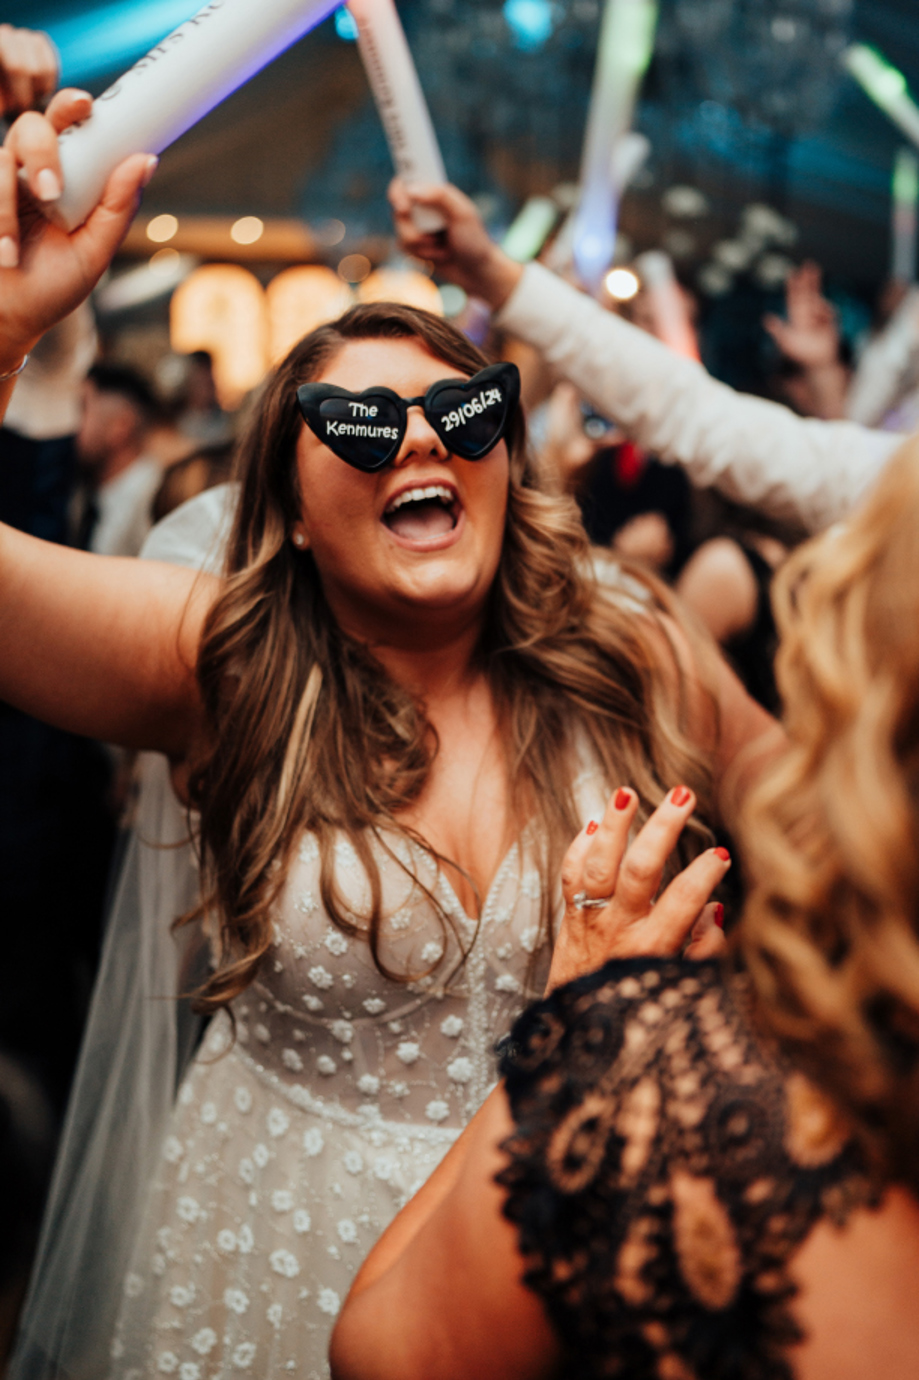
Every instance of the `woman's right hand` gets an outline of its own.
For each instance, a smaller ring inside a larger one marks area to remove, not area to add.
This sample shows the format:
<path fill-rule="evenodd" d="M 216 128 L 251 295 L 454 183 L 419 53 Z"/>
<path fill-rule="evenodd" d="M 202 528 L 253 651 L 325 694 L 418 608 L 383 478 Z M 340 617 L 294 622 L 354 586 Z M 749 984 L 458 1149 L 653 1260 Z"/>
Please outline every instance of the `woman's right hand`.
<path fill-rule="evenodd" d="M 682 955 L 696 959 L 718 956 L 726 947 L 721 927 L 722 907 L 708 900 L 731 866 L 730 854 L 723 848 L 710 848 L 698 856 L 658 895 L 666 865 L 697 802 L 694 795 L 686 786 L 672 789 L 630 843 L 629 833 L 640 802 L 635 792 L 623 787 L 612 795 L 602 821 L 589 823 L 570 846 L 562 867 L 562 886 L 566 909 L 552 958 L 547 991 L 597 969 L 612 958 Z M 605 899 L 603 906 L 583 906 L 583 899 Z"/>
<path fill-rule="evenodd" d="M 71 124 L 88 118 L 92 102 L 86 93 L 67 88 L 55 95 L 44 115 L 32 110 L 19 117 L 10 129 L 0 153 L 0 374 L 15 368 L 42 335 L 86 298 L 115 254 L 136 209 L 139 193 L 154 171 L 157 161 L 144 153 L 130 156 L 111 173 L 99 204 L 81 227 L 71 233 L 47 219 L 41 207 L 55 202 L 63 189 L 57 135 Z"/>
<path fill-rule="evenodd" d="M 405 253 L 434 264 L 440 275 L 497 310 L 510 295 L 521 277 L 522 266 L 509 258 L 490 238 L 475 204 L 453 185 L 413 186 L 410 191 L 404 182 L 397 178 L 390 184 L 389 196 L 400 246 Z M 419 231 L 411 217 L 414 204 L 438 212 L 445 223 L 445 229 L 432 233 Z"/>

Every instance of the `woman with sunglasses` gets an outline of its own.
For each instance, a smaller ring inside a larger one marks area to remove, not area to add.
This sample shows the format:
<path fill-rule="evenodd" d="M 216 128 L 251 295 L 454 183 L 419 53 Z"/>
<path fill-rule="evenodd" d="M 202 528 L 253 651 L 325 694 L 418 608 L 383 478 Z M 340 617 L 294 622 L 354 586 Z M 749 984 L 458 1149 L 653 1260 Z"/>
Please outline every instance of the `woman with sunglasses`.
<path fill-rule="evenodd" d="M 678 780 L 680 809 L 698 799 L 701 818 L 683 852 L 710 852 L 721 780 L 741 746 L 775 729 L 721 663 L 706 676 L 656 585 L 632 576 L 599 582 L 572 507 L 541 492 L 527 456 L 515 370 L 490 363 L 452 327 L 426 313 L 384 303 L 356 308 L 299 343 L 264 384 L 239 449 L 239 506 L 222 578 L 54 548 L 7 529 L 0 530 L 0 696 L 75 731 L 167 754 L 176 786 L 194 810 L 201 858 L 201 918 L 212 956 L 197 1002 L 214 1019 L 175 1100 L 130 1143 L 140 1158 L 157 1148 L 143 1202 L 131 1202 L 105 1177 L 103 1210 L 93 1218 L 82 1192 L 57 1193 L 14 1375 L 92 1375 L 324 1374 L 328 1332 L 362 1256 L 451 1145 L 494 1081 L 493 1043 L 544 979 L 558 910 L 563 847 L 626 778 L 634 817 L 644 819 Z M 68 247 L 61 231 L 31 220 L 18 277 L 28 281 Z M 50 124 L 15 131 L 10 152 L 29 168 L 58 166 Z M 82 1257 L 59 1246 L 90 1219 L 100 1225 L 84 1261 L 95 1285 L 87 1308 Z M 603 901 L 585 878 L 584 905 Z M 82 1056 L 88 1080 L 101 1053 Z M 117 1292 L 101 1297 L 103 1271 Z"/>

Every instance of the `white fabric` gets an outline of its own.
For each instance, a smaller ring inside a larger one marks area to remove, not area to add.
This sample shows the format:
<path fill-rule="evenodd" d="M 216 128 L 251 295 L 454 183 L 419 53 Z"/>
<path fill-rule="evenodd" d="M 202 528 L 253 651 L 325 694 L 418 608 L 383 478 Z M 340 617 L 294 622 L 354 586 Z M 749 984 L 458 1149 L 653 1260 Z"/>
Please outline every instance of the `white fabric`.
<path fill-rule="evenodd" d="M 919 286 L 913 285 L 884 328 L 869 341 L 862 353 L 848 391 L 845 409 L 849 418 L 869 426 L 881 426 L 890 412 L 919 386 Z"/>
<path fill-rule="evenodd" d="M 654 338 L 609 312 L 538 264 L 527 264 L 520 282 L 496 318 L 497 325 L 536 347 L 598 410 L 617 422 L 643 447 L 668 463 L 681 463 L 697 486 L 716 486 L 729 497 L 780 518 L 800 520 L 809 530 L 818 530 L 844 517 L 866 492 L 903 438 L 850 423 L 803 419 L 781 405 L 739 393 L 712 378 L 701 365 L 677 355 Z"/>
<path fill-rule="evenodd" d="M 163 469 L 158 460 L 141 456 L 113 478 L 100 486 L 95 495 L 99 515 L 90 537 L 90 549 L 97 554 L 113 556 L 138 556 L 152 527 L 152 504 L 163 478 Z"/>

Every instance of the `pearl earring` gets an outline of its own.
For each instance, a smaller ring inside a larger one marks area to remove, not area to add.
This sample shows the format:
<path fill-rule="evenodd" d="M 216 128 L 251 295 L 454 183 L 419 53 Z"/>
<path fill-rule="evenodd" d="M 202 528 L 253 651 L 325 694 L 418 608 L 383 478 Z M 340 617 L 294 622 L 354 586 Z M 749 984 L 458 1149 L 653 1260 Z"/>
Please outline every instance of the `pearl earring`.
<path fill-rule="evenodd" d="M 305 537 L 303 533 L 299 531 L 295 531 L 292 535 L 293 542 L 298 548 L 302 548 L 305 543 Z"/>

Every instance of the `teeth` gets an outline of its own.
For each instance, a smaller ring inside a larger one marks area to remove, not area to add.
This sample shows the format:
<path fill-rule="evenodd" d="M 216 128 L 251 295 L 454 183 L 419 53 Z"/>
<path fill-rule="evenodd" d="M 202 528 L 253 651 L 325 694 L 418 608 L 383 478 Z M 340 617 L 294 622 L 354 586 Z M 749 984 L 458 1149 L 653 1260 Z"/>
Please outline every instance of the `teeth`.
<path fill-rule="evenodd" d="M 387 514 L 393 513 L 406 504 L 413 502 L 420 502 L 434 499 L 438 499 L 448 506 L 454 502 L 455 494 L 451 489 L 441 485 L 433 485 L 426 487 L 418 487 L 404 491 L 398 495 L 386 509 Z"/>

